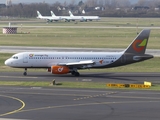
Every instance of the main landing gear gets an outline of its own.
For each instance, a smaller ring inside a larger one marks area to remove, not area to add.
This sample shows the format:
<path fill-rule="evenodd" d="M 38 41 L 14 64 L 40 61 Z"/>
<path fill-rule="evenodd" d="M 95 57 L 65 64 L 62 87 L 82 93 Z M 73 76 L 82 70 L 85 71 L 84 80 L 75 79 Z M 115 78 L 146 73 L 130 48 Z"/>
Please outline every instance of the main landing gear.
<path fill-rule="evenodd" d="M 80 76 L 79 72 L 77 71 L 72 71 L 71 74 L 75 76 Z M 25 77 L 27 74 L 27 68 L 25 68 L 25 70 L 23 74 Z"/>
<path fill-rule="evenodd" d="M 25 68 L 25 70 L 23 74 L 25 77 L 27 74 L 27 68 Z"/>
<path fill-rule="evenodd" d="M 75 71 L 72 71 L 71 74 L 75 76 L 79 76 L 80 75 L 79 72 Z"/>

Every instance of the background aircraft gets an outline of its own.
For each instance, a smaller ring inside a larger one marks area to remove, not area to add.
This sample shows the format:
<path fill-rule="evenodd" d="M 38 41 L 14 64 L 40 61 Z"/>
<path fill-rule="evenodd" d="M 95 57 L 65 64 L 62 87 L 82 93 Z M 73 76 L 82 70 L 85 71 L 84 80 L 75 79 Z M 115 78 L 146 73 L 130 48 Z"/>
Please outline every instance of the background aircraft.
<path fill-rule="evenodd" d="M 51 16 L 42 16 L 40 12 L 38 10 L 37 13 L 38 17 L 36 18 L 47 20 L 49 22 L 58 21 L 62 19 L 59 17 L 53 16 L 55 17 Z"/>
<path fill-rule="evenodd" d="M 72 75 L 79 76 L 79 74 L 78 70 L 82 69 L 99 68 L 109 68 L 114 67 L 121 66 L 138 62 L 153 58 L 153 56 L 151 55 L 145 54 L 146 48 L 148 41 L 150 30 L 146 29 L 141 32 L 125 50 L 121 52 L 24 52 L 18 53 L 14 55 L 10 58 L 5 61 L 5 65 L 12 67 L 19 68 L 25 68 L 24 75 L 27 75 L 27 68 L 47 68 L 48 72 L 50 72 L 53 74 L 64 74 L 71 73 Z"/>
<path fill-rule="evenodd" d="M 69 22 L 72 21 L 71 17 L 69 16 L 56 16 L 52 10 L 51 12 L 51 16 L 54 17 L 58 17 L 62 19 L 63 20 L 65 20 L 65 22 Z"/>
<path fill-rule="evenodd" d="M 96 20 L 100 20 L 100 17 L 98 16 L 74 16 L 70 10 L 69 13 L 69 14 L 72 19 L 79 20 L 83 22 L 84 21 L 88 22 L 86 21 L 90 20 L 88 21 Z"/>

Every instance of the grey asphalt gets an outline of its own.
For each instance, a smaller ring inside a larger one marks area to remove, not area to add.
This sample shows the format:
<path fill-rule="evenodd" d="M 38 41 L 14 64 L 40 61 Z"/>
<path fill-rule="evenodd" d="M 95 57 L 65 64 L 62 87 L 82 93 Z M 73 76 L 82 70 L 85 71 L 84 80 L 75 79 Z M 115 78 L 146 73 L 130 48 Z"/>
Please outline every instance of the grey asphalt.
<path fill-rule="evenodd" d="M 141 90 L 123 90 L 117 89 L 78 89 L 60 88 L 54 87 L 50 88 L 36 87 L 18 87 L 4 86 L 0 86 L 0 107 L 1 105 L 0 114 L 0 119 L 7 118 L 7 120 L 12 119 L 12 120 L 17 119 L 24 120 L 22 119 L 33 120 L 120 120 L 118 119 L 127 120 L 146 120 L 150 119 L 159 120 L 160 116 L 159 112 L 160 110 L 160 95 L 159 91 Z M 107 82 L 124 83 L 140 83 L 147 80 L 155 84 L 160 84 L 160 73 L 84 73 L 79 77 L 75 77 L 71 75 L 62 75 L 60 76 L 42 72 L 28 72 L 28 76 L 23 76 L 21 72 L 0 72 L 0 81 L 10 81 L 14 80 L 23 81 L 46 81 L 50 82 L 54 79 L 58 82 L 68 81 L 91 82 L 104 82 L 105 85 Z"/>
<path fill-rule="evenodd" d="M 79 81 L 88 82 L 103 82 L 108 83 L 112 82 L 117 83 L 143 83 L 144 81 L 148 81 L 153 83 L 158 84 L 160 83 L 160 73 L 142 73 L 144 72 L 138 73 L 108 73 L 110 72 L 102 73 L 90 73 L 80 72 L 81 75 L 78 77 L 72 76 L 71 74 L 59 75 L 54 75 L 48 72 L 40 72 L 35 70 L 35 72 L 31 71 L 28 70 L 28 74 L 27 76 L 23 76 L 23 71 L 19 72 L 0 72 L 0 80 L 3 81 L 23 81 L 45 81 L 52 82 L 50 81 L 55 80 L 58 82 L 64 82 L 68 81 L 73 82 Z"/>
<path fill-rule="evenodd" d="M 159 112 L 160 110 L 160 95 L 159 91 L 152 91 L 146 90 L 148 91 L 130 90 L 116 90 L 110 89 L 112 90 L 106 89 L 102 90 L 86 89 L 76 89 L 54 88 L 47 88 L 25 87 L 4 87 L 0 86 L 0 103 L 1 107 L 0 112 L 0 118 L 16 119 L 39 120 L 136 120 L 159 120 L 160 116 Z M 22 110 L 18 110 L 18 108 L 22 108 Z M 14 99 L 10 97 L 16 98 Z M 14 112 L 16 110 L 18 111 Z M 4 115 L 7 114 L 9 115 Z"/>

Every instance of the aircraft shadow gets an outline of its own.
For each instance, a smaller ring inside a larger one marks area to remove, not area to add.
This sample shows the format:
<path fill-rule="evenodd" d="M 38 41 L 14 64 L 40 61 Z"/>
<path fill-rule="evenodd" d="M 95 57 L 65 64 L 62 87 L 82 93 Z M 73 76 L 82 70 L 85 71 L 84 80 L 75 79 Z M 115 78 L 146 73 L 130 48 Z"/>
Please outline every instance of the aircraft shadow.
<path fill-rule="evenodd" d="M 65 79 L 67 81 L 75 78 L 80 79 L 93 79 L 93 80 L 98 82 L 99 81 L 113 81 L 111 80 L 116 81 L 114 80 L 119 81 L 131 81 L 135 82 L 148 80 L 152 81 L 153 79 L 153 81 L 158 79 L 159 77 L 160 79 L 160 74 L 155 74 L 157 75 L 150 73 L 141 73 L 143 74 L 139 73 L 135 74 L 131 73 L 119 73 L 121 74 L 113 73 L 84 73 L 86 74 L 81 73 L 81 75 L 77 77 L 70 74 L 60 75 L 47 74 L 43 73 L 44 74 L 37 74 L 35 72 L 33 76 L 33 74 L 31 75 L 27 75 L 31 77 L 36 77 L 41 78 L 41 77 L 56 79 Z"/>

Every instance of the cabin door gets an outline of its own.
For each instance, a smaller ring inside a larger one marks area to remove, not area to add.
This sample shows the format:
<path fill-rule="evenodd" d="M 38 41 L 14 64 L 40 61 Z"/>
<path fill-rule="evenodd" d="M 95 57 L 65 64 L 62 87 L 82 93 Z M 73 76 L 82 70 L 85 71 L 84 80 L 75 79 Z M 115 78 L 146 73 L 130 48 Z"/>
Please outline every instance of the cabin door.
<path fill-rule="evenodd" d="M 28 63 L 28 54 L 23 54 L 23 63 Z"/>

